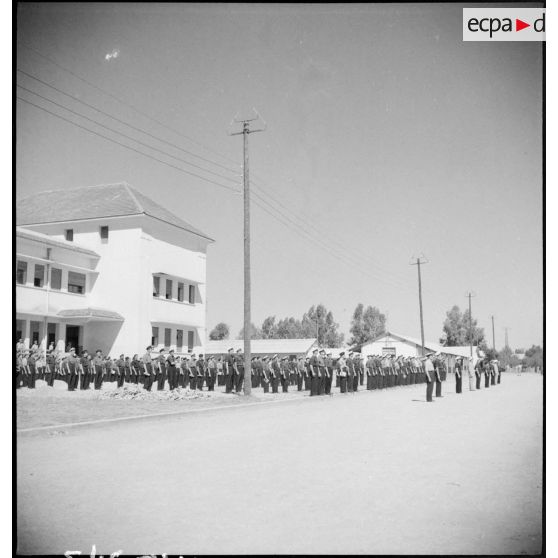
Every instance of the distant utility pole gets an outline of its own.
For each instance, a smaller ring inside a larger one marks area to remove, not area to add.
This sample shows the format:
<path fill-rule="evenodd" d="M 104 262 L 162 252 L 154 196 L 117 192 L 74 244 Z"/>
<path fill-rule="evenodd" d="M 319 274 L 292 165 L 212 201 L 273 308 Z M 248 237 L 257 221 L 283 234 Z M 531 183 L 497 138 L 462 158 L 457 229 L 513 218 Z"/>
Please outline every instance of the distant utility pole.
<path fill-rule="evenodd" d="M 230 133 L 230 135 L 243 135 L 243 145 L 244 163 L 243 167 L 244 185 L 244 395 L 251 395 L 251 349 L 250 345 L 251 335 L 251 294 L 250 271 L 250 203 L 249 170 L 248 137 L 249 133 L 264 131 L 265 127 L 261 129 L 250 130 L 249 123 L 260 118 L 255 110 L 257 116 L 249 119 L 238 119 L 235 117 L 233 121 L 242 125 L 242 132 Z"/>
<path fill-rule="evenodd" d="M 469 298 L 468 306 L 469 304 L 469 326 L 470 348 L 470 355 L 472 359 L 473 353 L 473 349 L 472 351 L 473 343 L 473 336 L 472 319 L 471 302 L 471 298 L 476 296 L 477 295 L 473 292 L 469 292 L 464 295 Z"/>
<path fill-rule="evenodd" d="M 494 321 L 494 317 L 492 314 L 491 318 L 492 322 L 492 329 L 493 345 L 493 349 L 495 352 L 495 336 Z"/>
<path fill-rule="evenodd" d="M 504 327 L 505 333 L 505 347 L 509 347 L 508 340 L 508 330 L 512 328 L 506 327 Z"/>
<path fill-rule="evenodd" d="M 421 272 L 420 268 L 421 264 L 425 264 L 429 261 L 422 255 L 415 258 L 414 255 L 409 265 L 417 265 L 418 273 L 419 302 L 420 319 L 421 335 L 421 355 L 424 356 L 425 352 L 424 330 L 423 319 L 422 291 L 421 282 Z"/>

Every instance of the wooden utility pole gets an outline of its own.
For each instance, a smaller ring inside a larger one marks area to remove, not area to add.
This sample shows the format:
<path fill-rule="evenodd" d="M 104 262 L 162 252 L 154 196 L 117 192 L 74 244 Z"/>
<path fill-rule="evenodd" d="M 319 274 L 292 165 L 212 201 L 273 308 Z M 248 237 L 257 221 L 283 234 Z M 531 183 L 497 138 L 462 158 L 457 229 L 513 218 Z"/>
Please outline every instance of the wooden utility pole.
<path fill-rule="evenodd" d="M 505 346 L 506 348 L 509 347 L 508 342 L 508 330 L 512 328 L 504 327 L 505 333 Z"/>
<path fill-rule="evenodd" d="M 469 327 L 470 349 L 470 355 L 472 359 L 473 353 L 473 349 L 472 351 L 473 343 L 473 336 L 472 319 L 471 302 L 471 298 L 476 296 L 477 295 L 473 292 L 469 292 L 464 295 L 468 297 L 469 315 Z"/>
<path fill-rule="evenodd" d="M 491 318 L 492 322 L 492 329 L 493 345 L 493 349 L 495 352 L 495 336 L 494 321 L 494 317 L 492 314 Z"/>
<path fill-rule="evenodd" d="M 244 162 L 243 166 L 244 198 L 244 386 L 243 390 L 245 395 L 251 395 L 251 348 L 250 344 L 251 338 L 251 292 L 250 239 L 250 200 L 249 167 L 248 134 L 263 131 L 266 128 L 260 129 L 250 130 L 249 123 L 258 119 L 259 115 L 254 118 L 246 119 L 234 119 L 234 122 L 242 124 L 242 131 L 229 134 L 232 135 L 243 135 L 243 148 Z"/>
<path fill-rule="evenodd" d="M 425 352 L 424 330 L 423 319 L 422 291 L 421 282 L 421 273 L 420 268 L 421 264 L 425 264 L 429 262 L 424 256 L 420 256 L 416 258 L 412 257 L 413 261 L 410 262 L 410 265 L 417 265 L 418 273 L 419 304 L 420 319 L 421 337 L 421 356 L 424 356 Z"/>

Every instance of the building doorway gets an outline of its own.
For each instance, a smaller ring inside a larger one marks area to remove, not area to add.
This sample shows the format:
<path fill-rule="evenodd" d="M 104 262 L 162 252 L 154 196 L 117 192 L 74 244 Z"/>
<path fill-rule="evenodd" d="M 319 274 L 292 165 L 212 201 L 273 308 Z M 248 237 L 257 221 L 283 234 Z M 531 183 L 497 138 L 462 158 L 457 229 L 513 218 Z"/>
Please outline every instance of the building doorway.
<path fill-rule="evenodd" d="M 53 323 L 48 323 L 47 326 L 47 349 L 52 343 L 55 347 L 56 343 L 56 336 L 57 324 Z"/>
<path fill-rule="evenodd" d="M 71 348 L 75 348 L 79 354 L 80 348 L 79 344 L 80 340 L 81 326 L 67 325 L 66 328 L 66 349 Z"/>

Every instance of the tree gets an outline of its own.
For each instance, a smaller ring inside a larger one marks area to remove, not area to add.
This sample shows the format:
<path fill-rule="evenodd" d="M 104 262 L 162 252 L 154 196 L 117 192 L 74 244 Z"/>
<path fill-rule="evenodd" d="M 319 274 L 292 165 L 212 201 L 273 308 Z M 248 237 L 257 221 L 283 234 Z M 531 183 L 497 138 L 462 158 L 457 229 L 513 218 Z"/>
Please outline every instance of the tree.
<path fill-rule="evenodd" d="M 332 312 L 327 310 L 324 305 L 320 304 L 310 308 L 303 316 L 301 324 L 301 333 L 303 337 L 308 338 L 317 337 L 319 346 L 332 347 L 339 347 L 343 342 L 344 336 L 339 331 L 339 324 L 335 322 Z"/>
<path fill-rule="evenodd" d="M 221 340 L 228 339 L 230 331 L 229 330 L 229 326 L 222 322 L 217 324 L 209 334 L 209 340 Z"/>
<path fill-rule="evenodd" d="M 462 346 L 469 345 L 471 340 L 471 332 L 472 334 L 472 345 L 482 345 L 485 336 L 484 329 L 477 326 L 477 320 L 473 319 L 471 324 L 469 324 L 469 310 L 462 313 L 456 304 L 446 314 L 446 319 L 443 325 L 443 334 L 439 342 L 445 346 Z"/>
<path fill-rule="evenodd" d="M 262 338 L 262 334 L 261 330 L 256 327 L 252 322 L 251 324 L 251 339 L 260 339 Z M 237 337 L 239 340 L 244 338 L 244 326 L 240 331 Z"/>
<path fill-rule="evenodd" d="M 532 345 L 532 347 L 525 352 L 525 356 L 522 362 L 525 366 L 529 367 L 533 367 L 537 366 L 542 368 L 543 364 L 543 351 L 542 347 L 538 346 Z"/>
<path fill-rule="evenodd" d="M 498 359 L 500 363 L 503 367 L 507 367 L 508 365 L 512 367 L 516 366 L 521 363 L 519 359 L 509 346 L 505 346 L 498 354 Z"/>
<path fill-rule="evenodd" d="M 275 332 L 276 331 L 275 316 L 270 316 L 265 318 L 262 324 L 261 330 L 262 338 L 266 339 L 270 339 L 274 338 Z"/>
<path fill-rule="evenodd" d="M 376 338 L 385 332 L 386 319 L 385 315 L 380 312 L 378 308 L 369 306 L 365 309 L 362 303 L 359 303 L 354 311 L 350 330 L 352 337 L 348 344 L 353 345 L 361 345 Z"/>

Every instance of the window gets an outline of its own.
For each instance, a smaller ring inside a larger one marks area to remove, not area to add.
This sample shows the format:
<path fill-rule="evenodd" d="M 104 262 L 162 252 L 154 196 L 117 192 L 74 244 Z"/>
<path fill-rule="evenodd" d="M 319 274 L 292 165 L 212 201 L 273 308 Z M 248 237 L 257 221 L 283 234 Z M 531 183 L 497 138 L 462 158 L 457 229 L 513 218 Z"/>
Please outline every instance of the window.
<path fill-rule="evenodd" d="M 188 331 L 188 350 L 192 351 L 194 344 L 194 332 L 192 331 Z"/>
<path fill-rule="evenodd" d="M 73 229 L 66 229 L 65 232 L 65 239 L 68 241 L 73 241 Z"/>
<path fill-rule="evenodd" d="M 152 334 L 151 345 L 154 347 L 158 346 L 159 342 L 159 328 L 157 327 L 152 327 Z"/>
<path fill-rule="evenodd" d="M 39 344 L 40 330 L 41 326 L 40 322 L 32 321 L 30 322 L 31 344 L 35 343 Z"/>
<path fill-rule="evenodd" d="M 61 289 L 62 279 L 62 269 L 52 268 L 51 271 L 51 285 L 50 285 L 52 289 L 59 290 Z"/>
<path fill-rule="evenodd" d="M 109 227 L 107 226 L 101 226 L 100 229 L 100 236 L 101 240 L 103 240 L 108 241 L 109 233 Z"/>
<path fill-rule="evenodd" d="M 25 322 L 24 320 L 16 320 L 16 338 L 18 343 L 21 338 L 23 340 L 24 336 Z"/>
<path fill-rule="evenodd" d="M 176 338 L 176 348 L 179 353 L 182 349 L 183 343 L 183 330 L 178 329 L 177 331 Z"/>
<path fill-rule="evenodd" d="M 164 346 L 167 348 L 169 348 L 171 343 L 171 329 L 169 328 L 165 328 L 164 333 Z"/>
<path fill-rule="evenodd" d="M 165 297 L 167 300 L 171 300 L 172 298 L 172 280 L 167 279 L 166 282 L 166 292 Z"/>
<path fill-rule="evenodd" d="M 35 287 L 43 287 L 44 285 L 45 266 L 40 264 L 35 264 L 34 269 L 34 281 L 33 283 Z"/>
<path fill-rule="evenodd" d="M 68 274 L 68 292 L 72 293 L 83 294 L 85 293 L 85 289 L 86 275 L 70 271 Z"/>
<path fill-rule="evenodd" d="M 183 302 L 184 300 L 184 284 L 179 282 L 178 284 L 178 288 L 177 297 L 178 301 Z"/>
<path fill-rule="evenodd" d="M 27 278 L 27 262 L 23 261 L 17 261 L 16 278 L 17 283 L 22 285 L 26 284 Z"/>
<path fill-rule="evenodd" d="M 47 326 L 47 347 L 49 347 L 51 343 L 56 345 L 56 324 L 54 323 L 48 323 Z"/>
<path fill-rule="evenodd" d="M 196 289 L 195 285 L 189 285 L 189 303 L 194 304 L 195 302 L 195 289 Z"/>
<path fill-rule="evenodd" d="M 156 276 L 154 276 L 153 279 L 153 296 L 155 297 L 159 297 L 160 291 L 160 278 Z"/>

